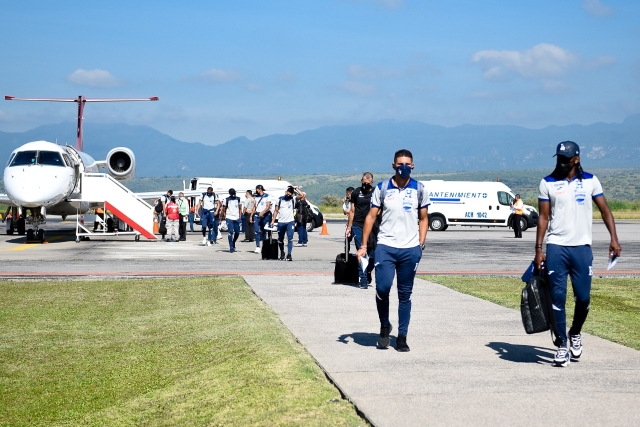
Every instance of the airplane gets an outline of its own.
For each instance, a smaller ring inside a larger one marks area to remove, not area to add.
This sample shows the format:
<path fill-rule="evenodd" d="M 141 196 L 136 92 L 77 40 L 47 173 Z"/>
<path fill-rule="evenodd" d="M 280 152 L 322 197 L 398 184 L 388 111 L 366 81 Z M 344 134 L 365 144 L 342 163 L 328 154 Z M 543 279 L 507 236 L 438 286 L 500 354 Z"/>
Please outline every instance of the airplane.
<path fill-rule="evenodd" d="M 45 231 L 39 227 L 46 222 L 46 215 L 61 215 L 64 219 L 68 215 L 83 214 L 92 210 L 88 202 L 71 202 L 72 194 L 78 194 L 81 173 L 97 172 L 101 169 L 106 169 L 107 173 L 119 181 L 130 179 L 135 175 L 135 155 L 129 148 L 123 147 L 112 148 L 103 161 L 97 161 L 83 151 L 83 132 L 82 128 L 84 107 L 87 102 L 158 101 L 158 96 L 146 98 L 86 98 L 82 95 L 75 98 L 20 98 L 6 95 L 4 100 L 15 101 L 31 101 L 74 102 L 78 104 L 77 135 L 75 146 L 63 145 L 42 140 L 29 142 L 19 147 L 12 152 L 4 170 L 3 178 L 6 194 L 0 194 L 0 204 L 8 205 L 11 216 L 10 222 L 7 226 L 7 234 L 11 234 L 15 231 L 22 235 L 27 233 L 27 240 L 45 241 Z M 26 222 L 31 223 L 31 228 L 26 230 Z"/>

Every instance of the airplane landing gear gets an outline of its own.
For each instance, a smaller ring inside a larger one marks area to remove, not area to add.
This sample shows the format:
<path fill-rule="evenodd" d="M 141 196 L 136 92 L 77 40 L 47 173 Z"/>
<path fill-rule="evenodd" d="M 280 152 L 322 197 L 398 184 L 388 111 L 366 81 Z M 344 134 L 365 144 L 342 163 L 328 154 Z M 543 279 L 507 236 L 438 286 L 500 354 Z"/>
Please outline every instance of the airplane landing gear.
<path fill-rule="evenodd" d="M 40 228 L 37 232 L 37 240 L 41 241 L 40 242 L 40 243 L 44 243 L 45 239 L 45 230 L 41 229 Z"/>
<path fill-rule="evenodd" d="M 30 229 L 26 231 L 27 237 L 27 241 L 31 241 L 35 240 L 35 234 L 33 229 Z"/>
<path fill-rule="evenodd" d="M 21 217 L 17 220 L 16 225 L 17 231 L 19 235 L 24 235 L 26 230 L 26 226 L 24 217 Z"/>

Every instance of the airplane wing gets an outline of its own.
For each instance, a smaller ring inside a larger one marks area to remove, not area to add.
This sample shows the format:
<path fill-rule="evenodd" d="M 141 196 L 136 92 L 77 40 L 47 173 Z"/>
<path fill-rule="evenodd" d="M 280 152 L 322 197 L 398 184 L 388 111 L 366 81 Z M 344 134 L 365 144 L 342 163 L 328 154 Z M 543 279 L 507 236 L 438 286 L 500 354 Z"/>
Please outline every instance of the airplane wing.
<path fill-rule="evenodd" d="M 8 198 L 7 194 L 0 194 L 0 205 L 9 206 L 17 206 Z"/>

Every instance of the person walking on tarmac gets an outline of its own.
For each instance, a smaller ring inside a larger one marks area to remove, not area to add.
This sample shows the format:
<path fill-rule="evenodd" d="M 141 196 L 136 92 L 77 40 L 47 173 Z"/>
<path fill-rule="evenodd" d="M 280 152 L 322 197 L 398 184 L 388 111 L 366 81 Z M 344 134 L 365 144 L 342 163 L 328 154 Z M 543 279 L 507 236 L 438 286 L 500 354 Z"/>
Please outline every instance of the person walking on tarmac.
<path fill-rule="evenodd" d="M 217 195 L 213 191 L 213 187 L 208 187 L 206 193 L 202 193 L 201 199 L 198 204 L 196 210 L 198 212 L 202 206 L 201 222 L 203 239 L 202 244 L 207 246 L 218 243 L 214 239 L 213 229 L 218 226 L 217 225 L 214 218 L 220 208 L 220 202 Z M 207 233 L 207 227 L 208 229 L 208 236 Z"/>
<path fill-rule="evenodd" d="M 539 215 L 537 227 L 534 262 L 538 270 L 545 261 L 548 276 L 557 330 L 561 341 L 554 358 L 554 365 L 563 367 L 568 366 L 572 357 L 576 359 L 581 356 L 583 349 L 581 330 L 589 312 L 593 256 L 591 248 L 592 240 L 592 201 L 598 207 L 611 238 L 609 248 L 609 259 L 618 257 L 622 251 L 616 233 L 615 221 L 604 196 L 601 184 L 596 176 L 583 171 L 580 162 L 580 150 L 577 142 L 565 141 L 558 144 L 556 151 L 556 167 L 552 173 L 541 180 L 539 188 Z M 571 278 L 575 302 L 573 321 L 567 336 L 565 307 L 568 274 Z M 546 257 L 542 250 L 545 233 L 547 238 Z"/>
<path fill-rule="evenodd" d="M 516 238 L 522 238 L 521 221 L 523 210 L 524 204 L 519 194 L 515 194 L 515 199 L 511 206 L 514 210 L 514 214 L 512 216 L 512 225 L 514 232 Z"/>
<path fill-rule="evenodd" d="M 428 207 L 430 203 L 428 192 L 422 183 L 409 176 L 414 167 L 412 152 L 402 148 L 395 153 L 392 165 L 396 175 L 376 185 L 371 200 L 371 207 L 364 223 L 361 245 L 357 252 L 358 259 L 366 256 L 368 239 L 379 211 L 382 215 L 375 253 L 376 304 L 380 322 L 379 348 L 388 348 L 392 326 L 389 320 L 389 293 L 396 274 L 399 300 L 398 313 L 399 323 L 395 349 L 400 352 L 408 352 L 407 335 L 411 310 L 411 296 L 416 272 L 421 259 L 427 233 L 428 221 Z"/>
<path fill-rule="evenodd" d="M 312 218 L 308 218 L 307 214 L 309 207 L 308 202 L 306 198 L 306 193 L 302 191 L 299 187 L 295 187 L 298 193 L 297 200 L 295 207 L 296 211 L 296 223 L 295 227 L 298 233 L 298 242 L 293 246 L 298 247 L 307 247 L 308 243 L 307 223 L 311 222 Z"/>
<path fill-rule="evenodd" d="M 242 206 L 245 225 L 245 238 L 242 242 L 254 242 L 254 232 L 253 215 L 255 208 L 255 201 L 253 197 L 253 192 L 250 190 L 246 190 L 245 197 L 242 202 Z"/>
<path fill-rule="evenodd" d="M 230 250 L 230 253 L 236 252 L 236 241 L 238 240 L 240 233 L 240 224 L 239 224 L 242 213 L 242 206 L 240 200 L 236 195 L 236 190 L 230 187 L 229 192 L 229 197 L 226 198 L 222 210 L 221 218 L 226 220 L 228 232 L 228 238 Z"/>
<path fill-rule="evenodd" d="M 179 210 L 179 227 L 178 225 L 179 233 L 179 241 L 186 241 L 186 225 L 187 217 L 189 213 L 189 204 L 188 200 L 184 198 L 184 193 L 180 191 L 177 203 Z"/>
<path fill-rule="evenodd" d="M 295 200 L 293 196 L 295 191 L 294 187 L 289 186 L 285 192 L 284 196 L 280 197 L 274 211 L 274 216 L 271 220 L 271 227 L 273 227 L 276 217 L 278 221 L 277 231 L 278 229 L 278 242 L 280 250 L 280 260 L 285 260 L 284 243 L 284 235 L 287 234 L 287 250 L 286 261 L 292 261 L 292 253 L 295 223 L 294 213 L 295 207 Z"/>
<path fill-rule="evenodd" d="M 371 206 L 371 199 L 373 192 L 373 174 L 369 172 L 365 172 L 362 177 L 361 182 L 361 187 L 354 189 L 351 195 L 350 202 L 351 206 L 345 235 L 348 239 L 352 235 L 357 249 L 362 245 L 362 236 L 364 223 Z M 361 264 L 359 263 L 360 288 L 367 289 L 371 279 L 371 272 L 373 269 L 375 256 L 374 253 L 374 248 L 367 244 L 367 255 L 369 260 L 367 270 L 363 270 Z"/>
<path fill-rule="evenodd" d="M 260 246 L 260 241 L 266 239 L 266 230 L 263 228 L 267 225 L 270 224 L 272 216 L 271 209 L 271 203 L 269 199 L 269 196 L 265 191 L 262 185 L 256 185 L 255 209 L 253 219 L 256 246 L 255 253 L 261 253 Z"/>
<path fill-rule="evenodd" d="M 166 217 L 167 237 L 166 242 L 177 242 L 179 238 L 179 207 L 176 201 L 175 196 L 171 196 L 168 202 L 165 206 L 165 210 L 164 212 Z"/>

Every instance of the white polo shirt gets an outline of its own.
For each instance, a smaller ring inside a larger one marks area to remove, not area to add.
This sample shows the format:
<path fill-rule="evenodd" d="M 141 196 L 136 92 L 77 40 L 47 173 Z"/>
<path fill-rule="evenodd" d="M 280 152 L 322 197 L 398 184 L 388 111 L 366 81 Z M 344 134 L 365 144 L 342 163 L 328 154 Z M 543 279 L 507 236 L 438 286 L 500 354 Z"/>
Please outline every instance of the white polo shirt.
<path fill-rule="evenodd" d="M 295 197 L 290 200 L 286 200 L 283 196 L 278 199 L 277 206 L 279 206 L 277 219 L 279 223 L 286 223 L 294 221 L 294 217 Z"/>
<path fill-rule="evenodd" d="M 240 200 L 237 196 L 233 198 L 230 196 L 225 199 L 225 205 L 226 209 L 225 214 L 226 219 L 233 220 L 239 220 L 239 212 Z"/>
<path fill-rule="evenodd" d="M 378 243 L 396 248 L 412 248 L 420 245 L 419 239 L 418 210 L 428 207 L 430 203 L 427 188 L 423 189 L 422 200 L 418 200 L 418 182 L 411 177 L 407 186 L 401 189 L 394 185 L 392 180 L 389 179 L 382 214 L 382 219 L 378 236 Z M 371 206 L 377 208 L 381 207 L 380 195 L 382 186 L 382 182 L 375 187 L 371 200 Z"/>
<path fill-rule="evenodd" d="M 216 193 L 212 193 L 210 197 L 207 193 L 203 193 L 202 196 L 202 208 L 210 211 L 215 209 L 216 207 L 217 197 Z"/>
<path fill-rule="evenodd" d="M 538 201 L 550 202 L 550 215 L 547 236 L 547 243 L 565 246 L 592 245 L 592 200 L 603 195 L 603 190 L 600 182 L 597 177 L 589 173 L 583 172 L 583 179 L 579 180 L 576 175 L 570 182 L 566 179 L 558 180 L 550 175 L 540 181 Z"/>
<path fill-rule="evenodd" d="M 258 195 L 254 197 L 256 205 L 256 210 L 255 214 L 259 214 L 261 212 L 266 208 L 267 204 L 267 203 L 271 201 L 268 194 L 266 192 L 262 194 L 264 195 Z"/>

